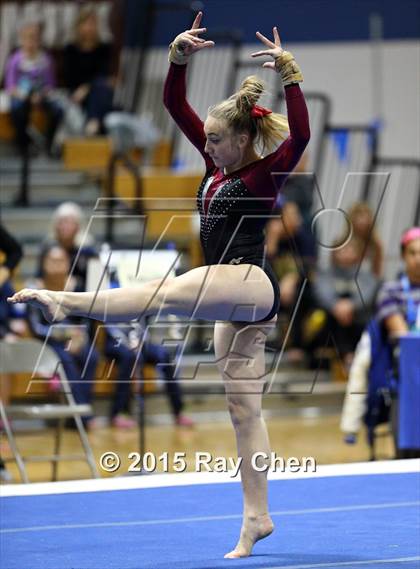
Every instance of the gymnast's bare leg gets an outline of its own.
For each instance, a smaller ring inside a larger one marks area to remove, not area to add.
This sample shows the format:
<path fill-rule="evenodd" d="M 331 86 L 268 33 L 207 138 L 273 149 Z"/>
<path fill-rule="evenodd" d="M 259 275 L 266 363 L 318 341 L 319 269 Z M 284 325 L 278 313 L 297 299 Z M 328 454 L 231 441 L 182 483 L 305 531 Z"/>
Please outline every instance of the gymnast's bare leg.
<path fill-rule="evenodd" d="M 251 324 L 228 322 L 216 322 L 214 334 L 216 361 L 224 380 L 228 406 L 236 436 L 238 454 L 242 459 L 240 472 L 244 498 L 243 521 L 239 540 L 234 550 L 224 556 L 234 558 L 249 556 L 255 542 L 271 534 L 274 526 L 268 512 L 267 495 L 267 470 L 261 472 L 253 467 L 251 461 L 252 455 L 258 451 L 270 456 L 269 440 L 265 423 L 261 413 L 265 370 L 265 343 L 268 334 L 275 324 L 276 317 L 270 321 Z M 257 466 L 263 466 L 262 461 Z"/>
<path fill-rule="evenodd" d="M 250 264 L 240 265 L 214 265 L 195 268 L 177 277 L 154 280 L 132 288 L 123 288 L 94 292 L 76 293 L 72 292 L 23 289 L 8 299 L 10 303 L 26 302 L 39 307 L 49 322 L 58 322 L 69 316 L 80 316 L 108 322 L 118 322 L 136 319 L 146 316 L 172 314 L 192 319 L 215 320 L 232 320 L 254 322 L 262 319 L 270 312 L 275 298 L 270 280 L 261 268 Z"/>

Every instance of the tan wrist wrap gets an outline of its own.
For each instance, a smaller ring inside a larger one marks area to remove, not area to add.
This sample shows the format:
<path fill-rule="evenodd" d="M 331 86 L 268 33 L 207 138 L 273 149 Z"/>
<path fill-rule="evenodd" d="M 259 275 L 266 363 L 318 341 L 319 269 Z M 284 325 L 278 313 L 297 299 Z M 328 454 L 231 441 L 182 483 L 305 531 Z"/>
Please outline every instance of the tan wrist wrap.
<path fill-rule="evenodd" d="M 180 65 L 184 65 L 188 63 L 189 56 L 184 54 L 182 49 L 180 49 L 180 44 L 175 41 L 169 45 L 170 50 L 168 56 L 168 62 L 173 63 Z"/>
<path fill-rule="evenodd" d="M 282 54 L 275 59 L 275 68 L 277 72 L 281 75 L 283 84 L 285 86 L 293 83 L 302 82 L 303 80 L 303 76 L 301 71 L 292 54 L 287 51 L 283 51 Z"/>

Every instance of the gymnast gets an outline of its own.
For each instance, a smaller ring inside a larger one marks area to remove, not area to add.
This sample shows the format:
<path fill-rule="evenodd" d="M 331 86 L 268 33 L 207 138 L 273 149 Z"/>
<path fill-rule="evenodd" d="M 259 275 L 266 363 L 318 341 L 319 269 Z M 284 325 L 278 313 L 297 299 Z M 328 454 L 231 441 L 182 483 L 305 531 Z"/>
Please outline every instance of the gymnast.
<path fill-rule="evenodd" d="M 297 164 L 309 140 L 310 135 L 307 108 L 299 84 L 304 78 L 292 54 L 282 49 L 278 29 L 273 27 L 273 42 L 257 31 L 257 36 L 266 48 L 252 54 L 253 57 L 268 56 L 272 59 L 262 65 L 279 74 L 285 92 L 288 118 L 256 104 L 265 88 L 257 76 L 246 77 L 237 93 L 210 108 L 204 124 L 186 101 L 186 70 L 189 58 L 198 51 L 213 47 L 215 43 L 199 37 L 207 29 L 200 27 L 202 15 L 199 11 L 191 28 L 177 36 L 170 46 L 169 59 L 170 65 L 164 88 L 164 103 L 181 130 L 202 155 L 205 165 L 205 174 L 198 191 L 197 202 L 201 220 L 200 237 L 206 264 L 176 277 L 154 280 L 142 284 L 138 287 L 79 293 L 24 289 L 8 299 L 11 303 L 23 302 L 38 306 L 49 321 L 57 322 L 70 315 L 84 316 L 108 322 L 137 319 L 144 316 L 173 314 L 184 318 L 214 321 L 214 344 L 217 366 L 224 380 L 227 402 L 236 437 L 238 456 L 242 457 L 241 478 L 243 493 L 243 522 L 237 546 L 225 558 L 249 557 L 255 542 L 271 534 L 274 528 L 268 509 L 267 496 L 267 472 L 252 467 L 251 458 L 257 450 L 270 456 L 268 435 L 261 411 L 265 371 L 265 340 L 276 321 L 279 304 L 279 290 L 276 277 L 264 254 L 264 227 L 275 202 L 277 191 L 272 181 L 271 171 L 282 172 L 282 182 Z"/>

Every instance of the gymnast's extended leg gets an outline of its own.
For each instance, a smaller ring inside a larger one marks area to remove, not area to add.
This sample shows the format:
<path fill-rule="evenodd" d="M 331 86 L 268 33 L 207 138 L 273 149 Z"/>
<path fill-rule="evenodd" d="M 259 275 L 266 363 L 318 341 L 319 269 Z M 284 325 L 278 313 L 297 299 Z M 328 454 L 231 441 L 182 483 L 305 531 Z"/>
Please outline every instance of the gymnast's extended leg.
<path fill-rule="evenodd" d="M 111 289 L 106 291 L 77 293 L 24 289 L 16 293 L 8 302 L 28 302 L 40 308 L 48 320 L 57 322 L 70 315 L 88 317 L 106 322 L 120 322 L 138 318 L 147 315 L 172 314 L 189 318 L 215 321 L 221 320 L 256 321 L 265 317 L 273 306 L 274 294 L 270 280 L 260 267 L 248 264 L 241 265 L 214 265 L 195 268 L 177 277 L 151 281 L 134 288 Z"/>

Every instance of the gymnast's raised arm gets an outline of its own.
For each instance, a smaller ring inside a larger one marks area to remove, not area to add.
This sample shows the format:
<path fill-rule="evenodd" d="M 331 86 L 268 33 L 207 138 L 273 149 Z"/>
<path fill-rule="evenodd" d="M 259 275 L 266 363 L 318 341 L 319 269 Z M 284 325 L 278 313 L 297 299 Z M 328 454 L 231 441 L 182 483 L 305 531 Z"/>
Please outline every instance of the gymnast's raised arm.
<path fill-rule="evenodd" d="M 262 66 L 277 72 L 280 76 L 284 88 L 287 107 L 287 118 L 276 113 L 271 114 L 260 122 L 262 131 L 277 136 L 283 120 L 289 135 L 286 140 L 257 164 L 252 173 L 247 176 L 246 182 L 250 190 L 256 195 L 275 195 L 289 173 L 294 169 L 310 139 L 310 129 L 308 112 L 303 94 L 298 84 L 303 81 L 303 75 L 292 54 L 282 48 L 278 30 L 274 26 L 273 31 L 274 41 L 272 41 L 259 32 L 255 35 L 266 45 L 265 49 L 253 53 L 251 57 L 270 56 L 273 60 L 265 62 Z M 276 171 L 281 173 L 277 178 L 276 188 L 272 185 L 271 173 Z"/>
<path fill-rule="evenodd" d="M 209 156 L 204 151 L 206 140 L 203 127 L 203 123 L 189 104 L 186 98 L 186 69 L 189 57 L 195 52 L 205 48 L 214 46 L 214 42 L 205 40 L 197 36 L 206 31 L 206 28 L 199 28 L 202 16 L 202 12 L 198 12 L 191 29 L 179 34 L 171 44 L 169 56 L 170 66 L 164 87 L 164 104 L 177 124 L 190 141 L 199 151 L 202 155 L 206 163 L 207 168 L 213 167 L 213 163 Z"/>

